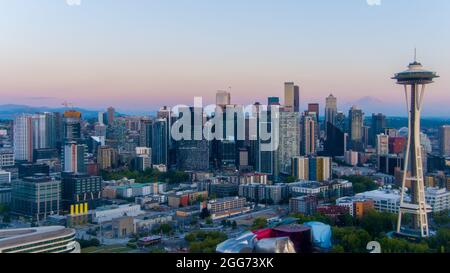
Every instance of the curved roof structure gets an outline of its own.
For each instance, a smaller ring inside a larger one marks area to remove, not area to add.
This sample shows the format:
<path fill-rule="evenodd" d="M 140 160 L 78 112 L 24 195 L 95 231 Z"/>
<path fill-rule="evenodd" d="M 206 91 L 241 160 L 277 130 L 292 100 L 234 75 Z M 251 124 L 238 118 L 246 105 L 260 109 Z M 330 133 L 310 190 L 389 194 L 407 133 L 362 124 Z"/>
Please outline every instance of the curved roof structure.
<path fill-rule="evenodd" d="M 75 229 L 66 228 L 63 226 L 48 226 L 46 227 L 36 227 L 30 228 L 12 229 L 8 229 L 0 230 L 0 251 L 7 248 L 31 243 L 44 241 L 56 238 L 60 238 L 68 236 L 75 236 Z"/>
<path fill-rule="evenodd" d="M 409 64 L 408 69 L 399 73 L 395 74 L 395 76 L 391 79 L 395 79 L 397 80 L 397 84 L 407 85 L 414 84 L 428 84 L 433 82 L 433 79 L 439 77 L 436 72 L 429 71 L 424 69 L 423 68 L 422 64 L 417 62 L 418 61 L 413 61 L 415 62 Z"/>

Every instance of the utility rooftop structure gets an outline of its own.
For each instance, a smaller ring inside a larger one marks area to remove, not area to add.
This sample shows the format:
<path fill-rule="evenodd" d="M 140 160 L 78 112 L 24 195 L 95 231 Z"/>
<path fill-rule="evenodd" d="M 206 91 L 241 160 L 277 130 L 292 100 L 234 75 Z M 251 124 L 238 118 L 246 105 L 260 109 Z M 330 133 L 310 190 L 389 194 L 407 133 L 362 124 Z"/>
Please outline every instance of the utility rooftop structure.
<path fill-rule="evenodd" d="M 405 93 L 408 112 L 408 139 L 403 172 L 402 187 L 397 228 L 397 233 L 421 237 L 429 237 L 429 231 L 427 213 L 431 212 L 431 207 L 426 202 L 425 197 L 422 154 L 420 140 L 420 116 L 423 102 L 425 87 L 428 84 L 433 83 L 434 78 L 440 77 L 435 72 L 424 70 L 422 64 L 417 62 L 416 56 L 414 62 L 410 63 L 407 70 L 396 74 L 392 79 L 397 80 L 397 84 L 403 85 Z M 411 202 L 408 203 L 404 202 L 404 198 L 407 180 L 411 181 Z M 402 225 L 402 214 L 412 214 L 412 226 L 405 228 Z"/>

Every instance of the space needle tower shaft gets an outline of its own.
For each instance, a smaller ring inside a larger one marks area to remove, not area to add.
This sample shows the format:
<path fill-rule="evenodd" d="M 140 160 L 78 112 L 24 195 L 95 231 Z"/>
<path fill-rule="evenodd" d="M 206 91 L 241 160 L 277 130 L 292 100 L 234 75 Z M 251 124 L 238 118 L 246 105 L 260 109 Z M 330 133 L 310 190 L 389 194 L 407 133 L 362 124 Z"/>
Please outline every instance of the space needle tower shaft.
<path fill-rule="evenodd" d="M 433 79 L 438 77 L 435 72 L 424 70 L 422 65 L 414 59 L 414 63 L 410 63 L 407 70 L 396 74 L 393 79 L 397 80 L 397 84 L 403 85 L 405 94 L 408 112 L 408 138 L 404 161 L 402 185 L 399 211 L 397 227 L 397 233 L 421 237 L 428 237 L 429 233 L 427 213 L 431 212 L 431 207 L 425 202 L 425 196 L 422 150 L 420 140 L 420 123 L 421 113 L 425 91 L 426 84 L 433 83 Z M 402 216 L 405 214 L 412 214 L 412 222 L 410 228 L 404 228 Z M 410 198 L 409 202 L 404 201 L 407 187 L 409 187 Z"/>

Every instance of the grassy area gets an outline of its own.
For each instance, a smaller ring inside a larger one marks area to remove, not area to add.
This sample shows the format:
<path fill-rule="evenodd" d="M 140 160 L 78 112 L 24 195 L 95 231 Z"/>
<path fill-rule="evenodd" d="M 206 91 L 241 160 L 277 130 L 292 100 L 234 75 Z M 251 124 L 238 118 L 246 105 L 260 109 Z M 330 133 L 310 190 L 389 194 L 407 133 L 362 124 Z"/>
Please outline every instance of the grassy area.
<path fill-rule="evenodd" d="M 83 248 L 81 251 L 81 253 L 127 253 L 133 251 L 134 249 L 121 245 L 110 245 L 108 246 L 93 247 Z"/>

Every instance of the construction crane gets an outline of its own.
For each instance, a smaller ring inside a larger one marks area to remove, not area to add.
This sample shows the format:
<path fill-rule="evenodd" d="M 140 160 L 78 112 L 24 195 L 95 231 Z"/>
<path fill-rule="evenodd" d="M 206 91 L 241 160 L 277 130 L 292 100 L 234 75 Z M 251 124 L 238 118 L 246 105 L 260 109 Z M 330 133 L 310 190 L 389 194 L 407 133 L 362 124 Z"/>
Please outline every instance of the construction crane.
<path fill-rule="evenodd" d="M 67 108 L 69 108 L 73 109 L 74 108 L 74 104 L 66 101 L 65 101 L 61 104 Z"/>

